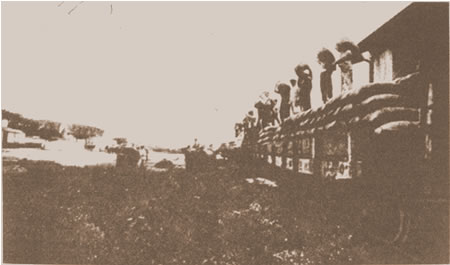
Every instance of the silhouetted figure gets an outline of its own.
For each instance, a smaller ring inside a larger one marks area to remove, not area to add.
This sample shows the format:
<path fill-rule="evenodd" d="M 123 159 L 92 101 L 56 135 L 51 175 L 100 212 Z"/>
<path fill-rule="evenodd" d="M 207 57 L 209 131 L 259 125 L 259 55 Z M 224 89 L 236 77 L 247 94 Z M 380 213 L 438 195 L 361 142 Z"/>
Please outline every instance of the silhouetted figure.
<path fill-rule="evenodd" d="M 242 131 L 243 125 L 244 124 L 236 123 L 235 126 L 235 137 L 238 137 Z"/>
<path fill-rule="evenodd" d="M 182 149 L 183 152 L 185 157 L 185 167 L 187 171 L 190 171 L 192 169 L 191 154 L 190 152 L 192 151 L 190 145 L 186 146 L 188 147 Z"/>
<path fill-rule="evenodd" d="M 323 48 L 317 55 L 318 61 L 322 66 L 324 70 L 320 75 L 320 86 L 322 95 L 322 99 L 324 104 L 329 100 L 331 99 L 333 95 L 332 74 L 336 69 L 335 58 L 333 54 L 327 49 Z"/>
<path fill-rule="evenodd" d="M 138 150 L 140 157 L 140 161 L 139 159 L 138 165 L 141 167 L 145 167 L 145 166 L 148 161 L 148 151 L 146 147 L 145 146 L 141 146 L 136 149 Z"/>
<path fill-rule="evenodd" d="M 296 96 L 295 95 L 297 91 L 297 80 L 295 79 L 290 79 L 291 88 L 290 93 L 290 103 L 289 101 L 290 109 L 290 114 L 296 113 L 295 108 L 295 100 Z"/>
<path fill-rule="evenodd" d="M 290 116 L 290 90 L 291 90 L 290 86 L 284 83 L 281 83 L 275 88 L 275 92 L 279 94 L 280 94 L 281 99 L 280 108 L 279 114 L 281 123 L 287 118 Z"/>
<path fill-rule="evenodd" d="M 149 159 L 149 151 L 147 147 L 144 147 L 145 153 L 145 159 L 147 163 Z"/>
<path fill-rule="evenodd" d="M 298 89 L 296 92 L 296 97 L 293 105 L 300 107 L 300 111 L 305 111 L 311 109 L 311 101 L 310 97 L 312 86 L 312 71 L 309 66 L 310 65 L 304 64 L 299 64 L 295 69 L 298 79 L 297 83 Z"/>
<path fill-rule="evenodd" d="M 352 42 L 348 40 L 342 40 L 336 44 L 336 49 L 342 56 L 334 63 L 339 66 L 341 70 L 341 90 L 344 91 L 350 90 L 352 88 L 353 78 L 353 73 L 352 66 L 353 64 L 361 61 L 365 61 L 369 62 L 369 60 L 365 59 L 362 55 L 360 51 L 358 46 Z"/>
<path fill-rule="evenodd" d="M 268 114 L 269 116 L 269 124 L 272 125 L 280 124 L 280 121 L 278 117 L 278 109 L 276 108 L 277 102 L 277 100 L 275 99 L 269 99 L 266 105 Z"/>
<path fill-rule="evenodd" d="M 258 118 L 257 123 L 256 122 L 258 128 L 262 129 L 266 127 L 267 126 L 269 122 L 267 110 L 267 107 L 263 102 L 259 101 L 253 106 L 257 109 Z"/>
<path fill-rule="evenodd" d="M 246 131 L 255 127 L 256 125 L 255 126 L 256 120 L 256 116 L 255 118 L 254 113 L 253 111 L 249 111 L 246 115 L 246 116 L 243 121 L 244 129 Z"/>
<path fill-rule="evenodd" d="M 333 70 L 329 70 L 329 69 L 322 72 L 321 71 L 320 78 L 320 84 L 322 96 L 322 100 L 324 104 L 330 100 L 333 96 L 332 76 Z"/>
<path fill-rule="evenodd" d="M 200 143 L 199 145 L 198 140 L 196 137 L 194 140 L 194 143 L 192 147 L 195 149 L 200 149 Z"/>

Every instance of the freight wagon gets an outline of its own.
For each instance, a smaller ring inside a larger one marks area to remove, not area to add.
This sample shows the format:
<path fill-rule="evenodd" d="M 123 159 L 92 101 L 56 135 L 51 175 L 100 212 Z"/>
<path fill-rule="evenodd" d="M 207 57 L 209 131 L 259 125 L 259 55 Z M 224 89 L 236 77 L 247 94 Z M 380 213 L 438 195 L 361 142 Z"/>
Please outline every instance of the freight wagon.
<path fill-rule="evenodd" d="M 333 200 L 338 207 L 342 207 L 342 214 L 356 214 L 355 219 L 364 220 L 365 229 L 385 242 L 406 244 L 408 238 L 414 240 L 411 231 L 416 230 L 416 240 L 424 227 L 424 222 L 429 222 L 436 231 L 448 232 L 448 219 L 445 214 L 448 201 L 445 178 L 427 190 L 433 169 L 431 144 L 429 130 L 431 123 L 431 107 L 433 103 L 433 88 L 422 74 L 416 72 L 389 82 L 371 83 L 344 93 L 321 107 L 288 118 L 281 127 L 267 127 L 260 131 L 257 138 L 248 138 L 247 149 L 255 159 L 262 163 L 293 174 L 288 174 L 302 183 L 319 188 L 319 193 L 323 194 L 323 200 Z M 441 219 L 432 221 L 423 217 L 420 207 L 434 207 Z M 448 233 L 443 233 L 445 239 Z"/>

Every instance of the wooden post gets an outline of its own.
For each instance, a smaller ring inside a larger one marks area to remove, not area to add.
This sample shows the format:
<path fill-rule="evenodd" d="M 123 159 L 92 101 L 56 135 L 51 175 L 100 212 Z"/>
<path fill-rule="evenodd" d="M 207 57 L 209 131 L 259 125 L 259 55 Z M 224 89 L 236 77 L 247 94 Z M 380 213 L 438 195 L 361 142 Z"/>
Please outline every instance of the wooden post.
<path fill-rule="evenodd" d="M 352 136 L 350 131 L 348 131 L 347 134 L 347 147 L 348 159 L 347 159 L 349 167 L 349 174 L 350 178 L 352 178 L 357 174 L 353 174 L 356 172 L 356 168 L 355 164 L 353 160 L 352 145 Z"/>
<path fill-rule="evenodd" d="M 424 152 L 424 157 L 427 161 L 431 160 L 432 150 L 432 140 L 430 136 L 430 127 L 432 123 L 432 116 L 433 94 L 433 87 L 432 83 L 429 83 L 427 88 L 426 99 L 426 103 L 424 107 L 420 109 L 420 123 L 422 127 L 424 130 L 425 135 Z"/>
<path fill-rule="evenodd" d="M 316 155 L 315 146 L 315 135 L 311 137 L 311 162 L 310 166 L 313 173 L 314 176 L 316 173 L 316 164 L 315 153 Z"/>
<path fill-rule="evenodd" d="M 317 177 L 322 178 L 322 169 L 321 171 L 322 164 L 321 166 L 323 156 L 321 154 L 319 147 L 322 143 L 321 142 L 321 138 L 323 134 L 322 132 L 319 132 L 314 135 L 312 143 L 312 167 L 314 176 Z"/>
<path fill-rule="evenodd" d="M 288 156 L 288 152 L 287 148 L 288 143 L 286 139 L 286 137 L 284 137 L 282 141 L 282 146 L 281 161 L 282 159 L 281 164 L 281 166 L 279 166 L 283 169 L 286 169 L 286 157 Z"/>
<path fill-rule="evenodd" d="M 293 150 L 292 149 L 293 154 L 293 158 L 292 156 L 293 162 L 293 171 L 298 174 L 298 157 L 299 159 L 298 152 L 298 141 L 297 136 L 294 131 L 294 134 L 292 138 Z"/>

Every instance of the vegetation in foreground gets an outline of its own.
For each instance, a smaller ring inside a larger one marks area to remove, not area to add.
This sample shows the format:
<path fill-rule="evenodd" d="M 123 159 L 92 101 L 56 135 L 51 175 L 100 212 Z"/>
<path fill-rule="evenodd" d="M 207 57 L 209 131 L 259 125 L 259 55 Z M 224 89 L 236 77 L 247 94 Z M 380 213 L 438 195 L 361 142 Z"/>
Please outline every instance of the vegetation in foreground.
<path fill-rule="evenodd" d="M 372 259 L 365 243 L 357 242 L 343 215 L 333 214 L 328 205 L 321 203 L 326 200 L 314 200 L 314 193 L 281 176 L 276 180 L 280 187 L 274 187 L 246 182 L 245 178 L 268 177 L 273 173 L 269 170 L 259 171 L 239 167 L 232 163 L 213 167 L 206 171 L 193 173 L 180 169 L 174 169 L 164 172 L 119 169 L 111 167 L 65 167 L 50 162 L 4 161 L 3 173 L 4 195 L 4 261 L 9 263 L 158 264 L 330 264 L 367 263 Z"/>

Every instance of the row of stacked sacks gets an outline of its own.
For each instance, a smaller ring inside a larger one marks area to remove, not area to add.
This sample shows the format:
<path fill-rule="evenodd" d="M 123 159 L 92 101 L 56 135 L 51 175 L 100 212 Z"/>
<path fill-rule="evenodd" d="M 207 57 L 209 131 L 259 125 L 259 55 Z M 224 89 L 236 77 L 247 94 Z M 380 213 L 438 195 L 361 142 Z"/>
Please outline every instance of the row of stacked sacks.
<path fill-rule="evenodd" d="M 257 156 L 274 165 L 307 174 L 312 174 L 317 170 L 324 178 L 348 178 L 361 175 L 362 165 L 371 163 L 367 157 L 374 156 L 370 153 L 373 148 L 373 144 L 382 139 L 386 143 L 386 137 L 394 138 L 400 136 L 417 141 L 418 138 L 410 137 L 409 136 L 418 134 L 420 125 L 419 119 L 420 108 L 426 104 L 426 87 L 422 84 L 420 74 L 414 73 L 390 82 L 368 84 L 340 95 L 319 108 L 310 110 L 291 117 L 286 120 L 282 127 L 268 127 L 261 131 L 257 143 L 258 147 Z M 404 151 L 421 152 L 418 149 Z"/>
<path fill-rule="evenodd" d="M 410 122 L 412 126 L 418 122 L 418 109 L 421 104 L 420 100 L 424 98 L 417 95 L 421 93 L 425 96 L 425 91 L 420 84 L 420 77 L 418 72 L 405 77 L 399 78 L 391 82 L 381 83 L 374 83 L 368 84 L 353 90 L 348 91 L 335 98 L 318 108 L 307 111 L 291 117 L 285 121 L 285 131 L 294 130 L 303 134 L 314 134 L 316 130 L 328 130 L 334 126 L 343 125 L 349 127 L 349 129 L 356 128 L 370 129 L 379 133 L 383 131 L 383 128 L 396 128 L 405 127 L 406 122 Z"/>

